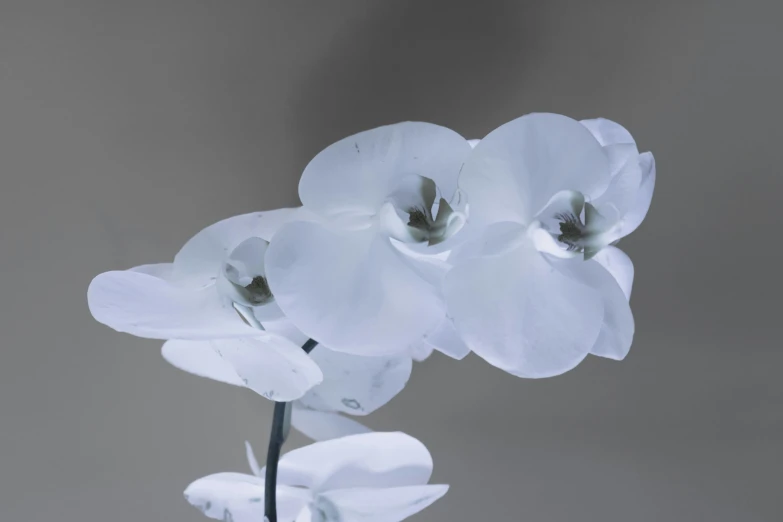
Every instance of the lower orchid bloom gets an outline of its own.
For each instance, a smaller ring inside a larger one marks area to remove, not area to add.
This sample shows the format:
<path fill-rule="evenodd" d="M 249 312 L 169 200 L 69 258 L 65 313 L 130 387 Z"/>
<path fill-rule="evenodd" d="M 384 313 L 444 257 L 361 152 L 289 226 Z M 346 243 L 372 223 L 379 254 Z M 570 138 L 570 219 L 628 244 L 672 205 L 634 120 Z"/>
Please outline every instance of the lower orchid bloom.
<path fill-rule="evenodd" d="M 623 252 L 610 245 L 639 226 L 649 207 L 655 179 L 655 165 L 651 153 L 639 154 L 629 132 L 609 120 L 590 120 L 582 123 L 563 116 L 551 114 L 530 114 L 503 125 L 480 141 L 463 167 L 459 183 L 470 199 L 469 240 L 452 251 L 449 260 L 454 267 L 445 277 L 444 288 L 449 315 L 469 348 L 493 365 L 518 376 L 534 378 L 554 376 L 572 369 L 590 353 L 619 360 L 629 352 L 634 332 L 634 322 L 628 301 L 633 278 L 633 264 Z"/>
<path fill-rule="evenodd" d="M 387 522 L 399 522 L 429 506 L 447 492 L 449 486 L 428 484 L 433 466 L 431 455 L 423 444 L 411 436 L 398 432 L 377 432 L 348 436 L 317 443 L 288 452 L 279 460 L 277 489 L 277 518 L 279 522 L 361 522 L 372 520 Z M 265 470 L 258 465 L 248 445 L 248 459 L 253 475 L 237 473 L 219 473 L 196 480 L 185 489 L 185 498 L 210 518 L 235 522 L 256 522 L 264 520 Z"/>
<path fill-rule="evenodd" d="M 370 429 L 343 415 L 362 416 L 370 414 L 388 402 L 403 389 L 409 379 L 412 368 L 412 357 L 403 355 L 395 356 L 361 356 L 336 352 L 322 345 L 316 347 L 309 356 L 319 367 L 323 376 L 322 382 L 314 386 L 292 403 L 291 426 L 310 438 L 318 441 L 371 431 Z M 234 385 L 243 386 L 243 381 L 237 374 L 235 366 L 221 357 L 208 342 L 198 341 L 176 340 L 165 343 L 162 350 L 164 358 L 174 366 L 193 374 Z M 296 329 L 287 319 L 283 318 L 267 325 L 296 344 L 303 344 L 308 338 Z"/>
<path fill-rule="evenodd" d="M 282 322 L 283 315 L 269 288 L 264 265 L 264 257 L 271 238 L 283 223 L 300 217 L 302 209 L 281 209 L 235 216 L 207 227 L 188 241 L 175 257 L 174 262 L 140 266 L 127 270 L 106 272 L 95 277 L 88 290 L 88 301 L 91 312 L 98 321 L 119 331 L 146 338 L 169 340 L 165 350 L 175 352 L 187 345 L 210 351 L 224 362 L 223 370 L 230 373 L 237 382 L 272 400 L 287 401 L 299 398 L 309 389 L 322 381 L 323 375 L 317 364 L 291 339 L 287 325 Z M 195 353 L 190 363 L 195 368 L 204 361 Z"/>

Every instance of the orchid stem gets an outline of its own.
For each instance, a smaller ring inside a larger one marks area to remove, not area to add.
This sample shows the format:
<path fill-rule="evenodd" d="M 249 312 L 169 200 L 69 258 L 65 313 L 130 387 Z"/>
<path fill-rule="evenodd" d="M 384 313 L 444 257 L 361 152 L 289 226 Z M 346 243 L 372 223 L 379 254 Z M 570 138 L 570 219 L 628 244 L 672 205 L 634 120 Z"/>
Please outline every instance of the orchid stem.
<path fill-rule="evenodd" d="M 287 418 L 290 413 L 290 403 L 282 402 L 275 402 L 273 417 L 266 462 L 265 481 L 265 517 L 268 522 L 277 522 L 276 493 L 278 465 L 282 447 L 288 435 L 288 425 Z M 309 338 L 302 346 L 303 351 L 308 354 L 317 346 L 318 342 Z"/>

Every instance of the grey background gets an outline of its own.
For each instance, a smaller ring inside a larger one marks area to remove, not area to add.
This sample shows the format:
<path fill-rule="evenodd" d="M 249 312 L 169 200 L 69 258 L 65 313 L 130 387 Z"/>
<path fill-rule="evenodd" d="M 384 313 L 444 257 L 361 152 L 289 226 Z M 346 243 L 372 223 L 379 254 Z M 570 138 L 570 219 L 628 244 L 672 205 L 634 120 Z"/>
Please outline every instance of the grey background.
<path fill-rule="evenodd" d="M 540 381 L 515 379 L 473 357 L 459 363 L 438 355 L 416 367 L 410 384 L 391 404 L 365 420 L 375 429 L 408 431 L 428 444 L 435 458 L 435 480 L 452 484 L 452 492 L 413 521 L 775 521 L 783 519 L 783 383 L 780 377 L 781 214 L 782 10 L 779 1 L 456 2 L 419 0 L 332 2 L 188 1 L 0 2 L 0 520 L 5 521 L 183 521 L 203 519 L 180 496 L 189 481 L 216 471 L 245 471 L 242 441 L 249 437 L 263 455 L 272 405 L 246 391 L 192 377 L 164 364 L 158 343 L 119 334 L 91 320 L 84 295 L 91 277 L 102 271 L 170 259 L 183 242 L 202 227 L 232 214 L 296 204 L 297 177 L 312 155 L 342 136 L 382 124 L 411 119 L 437 122 L 474 138 L 527 111 L 556 111 L 580 118 L 601 115 L 623 122 L 658 160 L 658 184 L 648 221 L 623 245 L 638 269 L 632 302 L 638 331 L 630 356 L 622 363 L 592 358 L 563 377 Z"/>

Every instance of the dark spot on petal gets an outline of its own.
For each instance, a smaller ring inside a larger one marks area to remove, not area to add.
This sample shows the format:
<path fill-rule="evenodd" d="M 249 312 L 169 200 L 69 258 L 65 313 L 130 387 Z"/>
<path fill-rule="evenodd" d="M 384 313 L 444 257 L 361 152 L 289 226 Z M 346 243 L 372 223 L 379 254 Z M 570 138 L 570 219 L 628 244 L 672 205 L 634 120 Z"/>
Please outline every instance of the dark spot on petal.
<path fill-rule="evenodd" d="M 347 407 L 355 410 L 359 410 L 361 407 L 360 403 L 356 400 L 355 399 L 343 398 L 341 402 Z"/>

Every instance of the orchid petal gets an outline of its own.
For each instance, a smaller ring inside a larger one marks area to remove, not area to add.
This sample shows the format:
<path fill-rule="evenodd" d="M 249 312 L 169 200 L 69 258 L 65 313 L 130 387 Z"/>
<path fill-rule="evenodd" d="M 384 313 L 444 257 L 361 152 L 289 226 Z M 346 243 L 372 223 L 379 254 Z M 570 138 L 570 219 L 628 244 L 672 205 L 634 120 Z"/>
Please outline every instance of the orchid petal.
<path fill-rule="evenodd" d="M 314 522 L 313 514 L 311 509 L 309 505 L 300 511 L 300 512 L 295 521 L 296 522 Z M 268 522 L 269 521 L 265 518 L 264 522 Z"/>
<path fill-rule="evenodd" d="M 592 203 L 601 213 L 610 215 L 613 213 L 620 217 L 624 216 L 635 204 L 639 192 L 642 179 L 642 172 L 639 166 L 637 155 L 633 155 L 611 180 L 605 192 L 595 199 Z M 607 210 L 607 207 L 612 207 L 612 210 Z"/>
<path fill-rule="evenodd" d="M 291 424 L 295 429 L 309 438 L 318 441 L 323 441 L 353 435 L 372 432 L 369 428 L 352 419 L 346 417 L 338 413 L 312 410 L 298 405 L 298 403 L 294 403 L 294 406 L 291 419 Z"/>
<path fill-rule="evenodd" d="M 255 476 L 236 473 L 218 473 L 196 480 L 187 487 L 184 494 L 188 502 L 202 511 L 207 517 L 223 521 L 230 520 L 234 522 L 257 522 L 264 518 L 264 479 Z M 278 521 L 283 522 L 292 522 L 311 499 L 308 491 L 282 485 L 276 489 Z"/>
<path fill-rule="evenodd" d="M 399 522 L 421 511 L 443 496 L 449 489 L 448 485 L 419 485 L 413 486 L 378 489 L 358 488 L 331 490 L 316 496 L 315 506 L 319 515 L 318 522 Z"/>
<path fill-rule="evenodd" d="M 574 283 L 587 285 L 601 294 L 602 300 L 603 318 L 599 334 L 590 350 L 591 354 L 621 361 L 628 353 L 632 343 L 635 329 L 633 316 L 626 296 L 616 278 L 598 262 L 594 260 L 584 261 L 577 259 L 567 260 L 551 258 L 550 263 L 563 275 L 572 279 Z"/>
<path fill-rule="evenodd" d="M 580 123 L 586 127 L 603 147 L 608 158 L 612 175 L 616 175 L 625 164 L 630 160 L 635 160 L 638 155 L 638 150 L 635 141 L 630 133 L 621 125 L 613 121 L 603 118 L 583 120 Z"/>
<path fill-rule="evenodd" d="M 608 159 L 601 146 L 587 129 L 575 120 L 555 114 L 529 114 L 505 124 L 492 132 L 478 143 L 463 167 L 460 178 L 460 188 L 468 194 L 470 209 L 469 223 L 473 226 L 484 226 L 492 222 L 509 221 L 528 224 L 555 194 L 564 190 L 579 191 L 589 198 L 599 195 L 605 190 L 610 178 Z"/>
<path fill-rule="evenodd" d="M 161 279 L 169 281 L 174 281 L 175 279 L 174 267 L 173 263 L 157 263 L 155 264 L 150 264 L 142 265 L 130 268 L 129 271 L 137 272 L 155 277 Z"/>
<path fill-rule="evenodd" d="M 656 171 L 655 160 L 651 152 L 646 152 L 639 155 L 639 164 L 642 174 L 641 182 L 634 201 L 622 219 L 617 229 L 614 234 L 614 238 L 618 239 L 627 235 L 634 231 L 642 222 L 646 216 L 650 207 L 656 179 Z"/>
<path fill-rule="evenodd" d="M 237 386 L 244 386 L 242 379 L 238 376 L 234 366 L 217 353 L 209 341 L 200 341 L 178 340 L 167 340 L 162 347 L 162 356 L 169 363 L 179 369 L 198 376 Z"/>
<path fill-rule="evenodd" d="M 248 461 L 248 464 L 252 472 L 255 476 L 263 478 L 261 472 L 262 468 L 259 464 L 252 447 L 248 441 L 245 441 L 246 457 Z"/>
<path fill-rule="evenodd" d="M 414 438 L 401 432 L 372 432 L 343 437 L 320 442 L 288 452 L 280 459 L 278 472 L 280 484 L 301 486 L 320 491 L 358 487 L 394 487 L 427 484 L 432 471 L 432 459 L 429 452 L 423 444 Z"/>
<path fill-rule="evenodd" d="M 282 224 L 295 218 L 300 209 L 296 208 L 284 208 L 275 210 L 250 213 L 228 218 L 207 227 L 191 238 L 178 252 L 174 260 L 174 268 L 177 273 L 194 284 L 207 285 L 217 277 L 225 260 L 237 246 L 248 239 L 255 237 L 270 241 L 275 232 Z"/>
<path fill-rule="evenodd" d="M 438 351 L 456 360 L 462 360 L 470 353 L 470 349 L 460 336 L 453 323 L 449 318 L 444 318 L 438 327 L 427 335 L 423 342 L 425 346 Z"/>
<path fill-rule="evenodd" d="M 611 246 L 604 248 L 595 255 L 594 260 L 600 264 L 614 277 L 627 299 L 630 299 L 633 285 L 634 275 L 634 267 L 631 258 L 617 247 Z"/>
<path fill-rule="evenodd" d="M 299 184 L 300 199 L 308 209 L 324 217 L 333 217 L 338 214 L 351 213 L 371 215 L 376 213 L 388 195 L 401 174 L 413 174 L 427 177 L 434 181 L 446 199 L 450 199 L 456 188 L 456 177 L 461 165 L 472 149 L 463 137 L 451 130 L 434 124 L 415 122 L 404 122 L 368 130 L 343 139 L 324 149 L 305 168 Z"/>
<path fill-rule="evenodd" d="M 491 364 L 520 377 L 537 378 L 557 375 L 572 369 L 586 356 L 598 337 L 603 315 L 602 299 L 598 292 L 555 271 L 528 240 L 517 244 L 515 248 L 493 255 L 470 259 L 455 266 L 447 276 L 444 289 L 449 312 L 461 337 L 472 350 Z"/>
<path fill-rule="evenodd" d="M 410 354 L 413 360 L 417 362 L 421 362 L 429 358 L 435 349 L 433 346 L 425 341 L 423 341 L 418 344 L 412 347 L 410 351 Z"/>
<path fill-rule="evenodd" d="M 585 126 L 598 141 L 603 146 L 619 144 L 630 144 L 635 145 L 635 141 L 630 132 L 621 125 L 611 120 L 604 118 L 591 119 L 581 120 L 580 123 Z"/>
<path fill-rule="evenodd" d="M 210 341 L 211 346 L 227 361 L 234 367 L 237 374 L 246 387 L 268 399 L 280 402 L 288 402 L 300 398 L 309 390 L 322 382 L 323 375 L 317 364 L 298 346 L 281 336 L 261 332 L 262 336 L 252 339 L 224 339 Z"/>
<path fill-rule="evenodd" d="M 257 336 L 257 331 L 244 323 L 228 302 L 222 300 L 214 285 L 196 289 L 183 287 L 166 280 L 141 271 L 126 270 L 106 272 L 95 277 L 88 288 L 88 302 L 90 310 L 96 320 L 118 331 L 146 338 L 161 339 L 197 339 Z"/>
<path fill-rule="evenodd" d="M 286 317 L 282 317 L 275 320 L 263 322 L 263 328 L 271 334 L 275 334 L 286 338 L 298 346 L 302 347 L 309 338 L 303 333 Z"/>
<path fill-rule="evenodd" d="M 314 223 L 299 222 L 287 224 L 279 230 L 266 255 L 266 268 L 270 286 L 278 304 L 289 319 L 308 336 L 335 350 L 362 355 L 384 355 L 405 352 L 441 321 L 443 309 L 437 290 L 411 270 L 401 254 L 384 238 L 372 230 L 344 232 L 333 231 Z"/>
<path fill-rule="evenodd" d="M 301 404 L 315 410 L 340 412 L 355 415 L 367 415 L 388 402 L 402 390 L 410 377 L 413 362 L 409 356 L 360 356 L 336 352 L 324 347 L 320 347 L 311 353 L 312 358 L 322 370 L 324 378 L 322 383 L 312 389 L 299 400 Z"/>
<path fill-rule="evenodd" d="M 257 331 L 258 338 L 226 339 L 203 341 L 170 340 L 163 347 L 163 357 L 173 365 L 185 371 L 204 377 L 235 385 L 246 387 L 271 400 L 287 402 L 302 397 L 307 391 L 321 382 L 323 375 L 317 364 L 295 344 L 282 337 L 262 331 Z"/>

